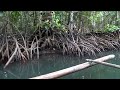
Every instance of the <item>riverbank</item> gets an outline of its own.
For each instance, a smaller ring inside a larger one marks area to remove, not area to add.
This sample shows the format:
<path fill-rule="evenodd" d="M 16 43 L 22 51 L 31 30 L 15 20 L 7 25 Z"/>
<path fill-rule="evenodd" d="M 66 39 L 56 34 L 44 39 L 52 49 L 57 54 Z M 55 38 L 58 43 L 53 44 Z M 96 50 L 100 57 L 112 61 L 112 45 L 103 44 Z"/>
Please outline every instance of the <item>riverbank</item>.
<path fill-rule="evenodd" d="M 10 62 L 13 62 L 17 60 L 22 60 L 20 61 L 25 62 L 28 60 L 33 58 L 36 53 L 36 58 L 38 58 L 39 59 L 41 54 L 50 53 L 61 53 L 64 55 L 73 55 L 81 57 L 83 57 L 87 55 L 91 56 L 91 55 L 95 56 L 97 54 L 95 53 L 100 53 L 106 51 L 115 50 L 119 50 L 120 48 L 120 31 L 118 30 L 114 32 L 99 33 L 91 32 L 93 33 L 82 34 L 78 31 L 71 32 L 69 31 L 66 32 L 61 30 L 57 30 L 47 29 L 49 30 L 43 29 L 39 29 L 41 30 L 36 30 L 33 34 L 26 39 L 21 33 L 18 40 L 18 35 L 14 36 L 15 35 L 8 35 L 5 37 L 1 37 L 1 41 L 4 41 L 4 43 L 1 43 L 0 52 L 0 57 L 1 63 L 5 63 L 5 67 L 9 65 Z"/>

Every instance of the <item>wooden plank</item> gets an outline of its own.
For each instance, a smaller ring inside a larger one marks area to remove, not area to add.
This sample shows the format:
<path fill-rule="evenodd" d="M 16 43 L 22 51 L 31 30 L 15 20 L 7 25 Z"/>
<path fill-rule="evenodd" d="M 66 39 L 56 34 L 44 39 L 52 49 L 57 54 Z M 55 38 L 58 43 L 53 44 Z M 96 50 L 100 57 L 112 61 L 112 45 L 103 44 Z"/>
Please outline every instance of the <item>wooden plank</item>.
<path fill-rule="evenodd" d="M 113 64 L 105 62 L 102 62 L 94 61 L 90 59 L 86 59 L 86 61 L 88 61 L 100 64 L 112 67 L 120 69 L 120 65 Z"/>
<path fill-rule="evenodd" d="M 61 77 L 72 73 L 75 72 L 82 70 L 86 68 L 94 65 L 98 63 L 94 63 L 86 62 L 85 63 L 74 66 L 61 70 L 57 71 L 47 74 L 35 77 L 31 78 L 28 79 L 53 79 Z M 101 62 L 111 59 L 115 57 L 115 55 L 107 55 L 109 56 L 105 56 L 94 60 L 95 61 Z"/>

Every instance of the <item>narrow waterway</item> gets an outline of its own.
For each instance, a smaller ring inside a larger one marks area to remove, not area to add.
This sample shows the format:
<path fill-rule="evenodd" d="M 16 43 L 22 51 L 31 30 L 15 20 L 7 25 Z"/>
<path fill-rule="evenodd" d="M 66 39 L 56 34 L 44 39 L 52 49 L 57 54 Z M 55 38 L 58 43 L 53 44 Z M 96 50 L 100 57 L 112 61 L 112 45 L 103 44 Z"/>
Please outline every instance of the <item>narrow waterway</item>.
<path fill-rule="evenodd" d="M 12 64 L 11 64 L 5 69 L 4 70 L 2 64 L 0 67 L 0 79 L 25 79 L 33 77 L 40 75 L 46 74 L 52 72 L 63 69 L 76 65 L 80 64 L 85 62 L 85 59 L 94 59 L 102 57 L 110 54 L 114 54 L 115 56 L 115 58 L 107 61 L 108 62 L 120 65 L 120 51 L 110 51 L 108 52 L 104 52 L 96 55 L 96 57 L 88 56 L 87 56 L 84 58 L 82 58 L 74 56 L 68 55 L 64 56 L 59 54 L 47 54 L 41 55 L 39 61 L 38 59 L 34 60 L 29 60 L 28 62 L 24 63 L 20 63 L 16 62 Z M 59 78 L 60 79 L 120 79 L 120 69 L 115 68 L 102 65 L 98 64 L 98 65 L 93 66 L 85 69 L 81 71 L 76 72 L 72 74 Z"/>

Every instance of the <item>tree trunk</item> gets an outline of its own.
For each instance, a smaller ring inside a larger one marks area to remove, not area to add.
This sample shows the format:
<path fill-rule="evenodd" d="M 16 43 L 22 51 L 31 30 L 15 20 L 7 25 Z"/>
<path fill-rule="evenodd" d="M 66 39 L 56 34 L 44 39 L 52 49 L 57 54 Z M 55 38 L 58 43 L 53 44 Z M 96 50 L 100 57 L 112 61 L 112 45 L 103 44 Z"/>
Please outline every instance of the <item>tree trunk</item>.
<path fill-rule="evenodd" d="M 74 11 L 71 11 L 70 14 L 70 21 L 68 26 L 70 33 L 72 37 L 73 42 L 75 42 L 73 34 L 73 24 L 74 26 L 73 22 L 74 23 L 73 19 L 74 13 Z"/>

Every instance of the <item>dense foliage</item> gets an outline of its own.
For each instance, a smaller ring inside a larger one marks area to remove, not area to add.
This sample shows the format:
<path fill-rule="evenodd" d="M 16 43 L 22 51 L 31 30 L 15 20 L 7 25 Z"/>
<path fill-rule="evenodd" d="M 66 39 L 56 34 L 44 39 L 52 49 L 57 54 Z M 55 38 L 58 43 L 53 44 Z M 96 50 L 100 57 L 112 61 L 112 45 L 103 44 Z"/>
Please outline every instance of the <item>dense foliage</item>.
<path fill-rule="evenodd" d="M 56 27 L 60 29 L 61 30 L 67 30 L 70 23 L 74 24 L 74 28 L 78 30 L 82 33 L 91 32 L 105 32 L 118 30 L 120 27 L 119 28 L 120 20 L 120 12 L 118 11 L 5 11 L 4 13 L 3 11 L 3 16 L 0 17 L 5 19 L 5 21 L 8 21 L 16 26 L 21 32 L 21 30 L 23 31 L 27 30 L 32 31 L 36 30 L 39 27 L 43 27 L 47 28 L 52 27 L 52 28 Z M 73 14 L 73 18 L 72 22 L 70 22 L 71 14 L 72 12 Z"/>
<path fill-rule="evenodd" d="M 5 12 L 0 12 L 0 62 L 6 63 L 5 64 L 4 68 L 5 67 L 11 62 L 17 60 L 25 61 L 29 59 L 33 59 L 33 56 L 39 58 L 40 58 L 40 53 L 44 50 L 60 51 L 64 54 L 69 54 L 81 56 L 90 55 L 95 55 L 97 51 L 99 54 L 101 51 L 112 50 L 116 50 L 120 48 L 120 36 L 119 32 L 120 16 L 120 12 L 118 11 L 3 11 Z"/>

